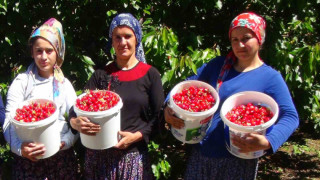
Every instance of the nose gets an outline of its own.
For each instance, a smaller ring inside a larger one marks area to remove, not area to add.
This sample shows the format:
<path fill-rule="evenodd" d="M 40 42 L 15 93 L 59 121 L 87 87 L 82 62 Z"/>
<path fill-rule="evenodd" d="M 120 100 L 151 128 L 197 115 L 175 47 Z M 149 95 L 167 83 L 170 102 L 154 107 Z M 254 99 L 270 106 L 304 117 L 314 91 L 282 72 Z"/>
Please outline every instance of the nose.
<path fill-rule="evenodd" d="M 124 37 L 121 37 L 119 40 L 119 44 L 124 45 L 126 41 Z"/>
<path fill-rule="evenodd" d="M 47 60 L 47 54 L 45 50 L 44 50 L 41 55 L 41 58 L 45 60 L 46 58 Z"/>
<path fill-rule="evenodd" d="M 244 42 L 240 41 L 239 42 L 239 46 L 242 47 L 240 48 L 245 47 L 244 44 Z"/>

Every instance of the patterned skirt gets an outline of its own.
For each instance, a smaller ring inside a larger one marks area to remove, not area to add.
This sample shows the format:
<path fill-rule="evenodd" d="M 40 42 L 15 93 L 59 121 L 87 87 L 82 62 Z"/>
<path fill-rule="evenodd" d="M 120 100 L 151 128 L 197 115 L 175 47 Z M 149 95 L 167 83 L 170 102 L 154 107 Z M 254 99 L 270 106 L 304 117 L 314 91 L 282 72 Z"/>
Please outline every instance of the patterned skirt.
<path fill-rule="evenodd" d="M 14 154 L 14 161 L 12 169 L 13 170 L 12 175 L 12 179 L 22 180 L 42 180 L 46 179 L 51 180 L 58 180 L 62 179 L 67 180 L 75 180 L 79 178 L 78 169 L 78 165 L 75 154 L 72 147 L 66 150 L 60 151 L 55 155 L 45 159 L 41 159 L 36 162 L 34 162 L 26 158 L 21 157 Z"/>
<path fill-rule="evenodd" d="M 258 167 L 258 159 L 243 159 L 235 157 L 220 158 L 216 158 L 206 157 L 201 154 L 200 150 L 194 148 L 190 157 L 189 158 L 187 167 L 185 175 L 185 180 L 207 180 L 211 179 L 224 180 L 241 180 L 239 179 L 248 180 L 252 180 L 256 178 Z"/>
<path fill-rule="evenodd" d="M 129 180 L 150 180 L 154 179 L 151 167 L 150 161 L 149 161 L 147 152 L 128 152 L 112 148 L 113 149 L 101 150 L 95 150 L 87 149 L 86 153 L 85 162 L 85 179 L 92 180 L 120 180 L 124 179 Z"/>

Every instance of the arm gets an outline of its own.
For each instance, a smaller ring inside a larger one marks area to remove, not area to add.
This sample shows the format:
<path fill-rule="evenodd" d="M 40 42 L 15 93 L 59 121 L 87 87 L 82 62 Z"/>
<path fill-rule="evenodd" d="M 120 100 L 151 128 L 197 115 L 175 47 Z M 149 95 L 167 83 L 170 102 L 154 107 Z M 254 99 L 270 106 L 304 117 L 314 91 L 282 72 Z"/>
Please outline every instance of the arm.
<path fill-rule="evenodd" d="M 198 80 L 206 82 L 212 85 L 215 89 L 216 81 L 216 77 L 220 71 L 220 69 L 223 63 L 224 59 L 224 57 L 219 57 L 212 59 L 208 64 L 204 64 L 199 68 L 197 70 L 197 74 L 194 75 L 187 78 L 186 80 Z M 180 129 L 184 127 L 184 121 L 180 119 L 175 116 L 173 110 L 167 106 L 166 105 L 164 112 L 165 121 L 175 128 Z M 169 93 L 166 98 L 165 103 L 167 103 L 169 99 L 170 95 L 170 93 Z"/>
<path fill-rule="evenodd" d="M 135 132 L 121 131 L 119 131 L 119 134 L 123 137 L 115 147 L 121 149 L 125 149 L 132 144 L 143 140 L 147 144 L 149 141 L 150 136 L 153 132 L 153 131 L 158 124 L 158 121 L 161 108 L 164 98 L 163 89 L 159 72 L 154 68 L 151 68 L 148 73 L 150 83 L 151 83 L 147 93 L 149 98 L 150 116 L 148 116 L 148 121 L 146 125 L 139 130 Z"/>
<path fill-rule="evenodd" d="M 90 122 L 90 121 L 88 118 L 80 116 L 78 118 L 77 116 L 73 109 L 73 107 L 71 107 L 69 111 L 69 115 L 68 122 L 72 128 L 72 133 L 76 135 L 77 131 L 83 133 L 87 135 L 94 135 L 98 132 L 100 131 L 100 125 L 95 124 Z M 86 84 L 84 88 L 84 90 L 88 89 L 92 90 L 99 89 L 98 84 L 99 86 L 99 83 L 101 71 L 95 71 L 91 77 Z"/>
<path fill-rule="evenodd" d="M 75 143 L 79 136 L 79 134 L 75 134 L 75 135 L 72 133 L 70 128 L 66 122 L 64 121 L 62 121 L 63 125 L 61 135 L 61 142 L 64 142 L 65 144 L 62 149 L 62 150 L 69 149 Z M 64 116 L 65 112 L 68 114 L 70 109 L 74 104 L 76 100 L 77 97 L 74 89 L 72 85 L 69 80 L 65 79 L 64 89 L 65 91 L 64 93 L 66 94 L 65 101 L 65 110 L 62 111 L 62 112 Z"/>
<path fill-rule="evenodd" d="M 24 83 L 27 82 L 25 74 L 19 74 L 15 79 L 10 86 L 7 95 L 6 116 L 5 121 L 3 127 L 3 131 L 5 139 L 8 143 L 10 146 L 12 152 L 20 156 L 22 155 L 21 152 L 21 147 L 22 143 L 20 139 L 18 137 L 13 126 L 10 122 L 12 117 L 13 116 L 15 111 L 18 106 L 18 104 L 24 101 L 24 96 L 26 84 Z"/>
<path fill-rule="evenodd" d="M 271 95 L 275 100 L 278 104 L 279 108 L 279 116 L 277 121 L 269 133 L 267 133 L 266 137 L 270 143 L 272 149 L 271 149 L 273 153 L 277 151 L 280 146 L 285 142 L 287 141 L 287 140 L 296 129 L 298 127 L 299 123 L 299 119 L 298 114 L 292 100 L 290 93 L 286 84 L 280 74 L 276 74 L 278 75 L 274 77 L 270 83 L 271 87 L 269 88 L 269 92 L 265 92 Z"/>
<path fill-rule="evenodd" d="M 145 127 L 140 131 L 142 134 L 143 138 L 146 143 L 150 142 L 149 141 L 150 134 L 151 134 L 153 129 L 158 125 L 159 121 L 159 116 L 162 105 L 164 101 L 164 93 L 160 75 L 158 71 L 154 68 L 151 68 L 152 72 L 150 72 L 150 82 L 152 82 L 151 85 L 149 93 L 151 114 L 151 118 L 148 123 L 146 127 Z"/>
<path fill-rule="evenodd" d="M 2 128 L 5 118 L 5 110 L 4 105 L 2 100 L 2 96 L 0 94 L 0 120 L 1 126 Z"/>
<path fill-rule="evenodd" d="M 267 131 L 266 136 L 255 133 L 250 133 L 243 137 L 233 136 L 232 141 L 234 145 L 240 148 L 239 151 L 244 153 L 249 152 L 263 150 L 268 150 L 268 152 L 276 152 L 279 147 L 286 141 L 298 126 L 299 122 L 299 118 L 293 103 L 288 89 L 284 81 L 279 73 L 277 73 L 271 77 L 264 83 L 268 85 L 266 89 L 265 93 L 269 94 L 277 103 L 279 107 L 279 114 L 278 119 L 274 126 L 269 128 L 268 133 Z"/>

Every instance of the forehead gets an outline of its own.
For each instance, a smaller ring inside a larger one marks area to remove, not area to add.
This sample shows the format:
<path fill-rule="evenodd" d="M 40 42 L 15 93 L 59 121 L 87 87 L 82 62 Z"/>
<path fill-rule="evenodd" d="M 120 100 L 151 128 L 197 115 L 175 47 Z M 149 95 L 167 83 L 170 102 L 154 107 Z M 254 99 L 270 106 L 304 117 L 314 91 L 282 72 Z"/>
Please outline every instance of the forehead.
<path fill-rule="evenodd" d="M 253 31 L 247 28 L 243 27 L 238 27 L 234 29 L 233 31 L 232 29 L 231 36 L 232 37 L 244 35 L 251 34 L 251 35 L 255 35 Z"/>
<path fill-rule="evenodd" d="M 134 34 L 133 30 L 129 27 L 124 25 L 122 25 L 117 27 L 113 30 L 113 34 Z"/>
<path fill-rule="evenodd" d="M 43 38 L 40 37 L 38 38 L 34 41 L 33 46 L 35 48 L 41 48 L 39 47 L 44 48 L 52 48 L 53 50 L 53 47 L 50 42 Z"/>

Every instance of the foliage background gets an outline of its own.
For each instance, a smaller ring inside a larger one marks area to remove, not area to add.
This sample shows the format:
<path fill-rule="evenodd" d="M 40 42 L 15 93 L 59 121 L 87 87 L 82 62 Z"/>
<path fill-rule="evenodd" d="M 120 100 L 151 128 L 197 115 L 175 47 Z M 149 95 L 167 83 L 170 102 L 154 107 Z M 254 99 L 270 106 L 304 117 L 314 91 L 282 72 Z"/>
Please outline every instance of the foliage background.
<path fill-rule="evenodd" d="M 231 50 L 227 32 L 231 20 L 238 14 L 245 11 L 253 11 L 264 17 L 267 22 L 267 34 L 266 41 L 260 55 L 265 62 L 281 72 L 287 83 L 292 95 L 301 120 L 299 131 L 313 132 L 313 136 L 318 136 L 320 129 L 320 96 L 319 71 L 320 67 L 319 20 L 320 0 L 301 0 L 297 1 L 283 0 L 232 0 L 170 0 L 166 1 L 160 0 L 143 1 L 139 0 L 85 0 L 81 1 L 71 0 L 40 1 L 36 0 L 0 0 L 0 92 L 4 99 L 9 86 L 16 74 L 25 70 L 32 60 L 26 45 L 30 34 L 35 28 L 51 17 L 55 17 L 62 22 L 67 46 L 65 60 L 62 68 L 66 76 L 73 84 L 77 90 L 81 90 L 95 68 L 101 67 L 113 59 L 108 42 L 108 32 L 109 24 L 115 15 L 122 12 L 129 12 L 136 16 L 143 25 L 144 37 L 143 41 L 148 63 L 156 67 L 161 74 L 166 93 L 178 82 L 194 72 L 200 66 L 214 57 L 220 55 L 224 55 Z M 188 146 L 184 146 L 173 139 L 170 133 L 164 132 L 161 137 L 157 137 L 154 142 L 149 145 L 150 152 L 153 157 L 154 173 L 159 178 L 175 179 L 182 177 L 184 165 L 179 161 L 186 158 L 188 151 Z M 10 167 L 10 155 L 3 139 L 1 139 L 0 155 L 4 162 L 1 167 Z"/>

